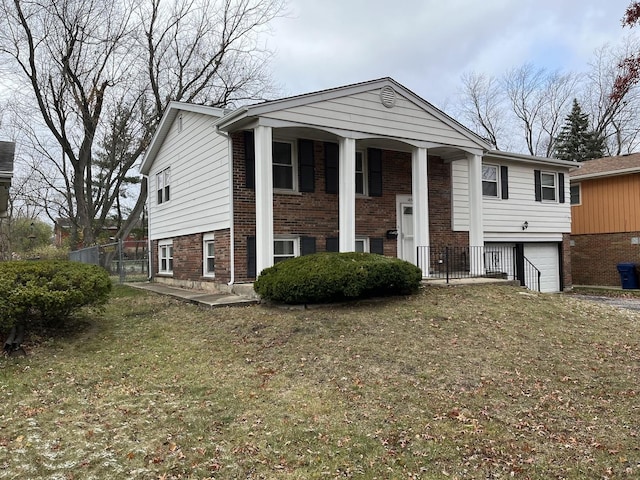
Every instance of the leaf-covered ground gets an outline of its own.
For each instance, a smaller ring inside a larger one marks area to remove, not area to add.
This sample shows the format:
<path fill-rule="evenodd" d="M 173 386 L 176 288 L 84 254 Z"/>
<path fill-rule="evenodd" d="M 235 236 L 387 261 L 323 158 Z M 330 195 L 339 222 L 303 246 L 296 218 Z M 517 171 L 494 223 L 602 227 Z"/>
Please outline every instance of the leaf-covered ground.
<path fill-rule="evenodd" d="M 88 312 L 71 326 L 72 335 L 53 334 L 32 345 L 26 358 L 0 358 L 0 479 L 122 479 L 397 478 L 639 478 L 640 467 L 640 315 L 568 296 L 535 294 L 507 286 L 464 286 L 456 287 L 428 287 L 418 296 L 307 310 L 270 308 L 259 306 L 208 310 L 151 294 L 118 288 L 104 312 Z"/>

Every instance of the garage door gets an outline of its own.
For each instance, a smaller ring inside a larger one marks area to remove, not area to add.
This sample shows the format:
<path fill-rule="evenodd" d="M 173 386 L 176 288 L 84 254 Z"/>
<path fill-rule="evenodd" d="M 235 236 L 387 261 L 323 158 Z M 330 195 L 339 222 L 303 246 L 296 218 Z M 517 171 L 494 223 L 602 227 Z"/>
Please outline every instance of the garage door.
<path fill-rule="evenodd" d="M 540 290 L 543 292 L 558 292 L 560 287 L 558 243 L 524 243 L 524 255 L 537 269 L 541 271 L 540 284 Z"/>

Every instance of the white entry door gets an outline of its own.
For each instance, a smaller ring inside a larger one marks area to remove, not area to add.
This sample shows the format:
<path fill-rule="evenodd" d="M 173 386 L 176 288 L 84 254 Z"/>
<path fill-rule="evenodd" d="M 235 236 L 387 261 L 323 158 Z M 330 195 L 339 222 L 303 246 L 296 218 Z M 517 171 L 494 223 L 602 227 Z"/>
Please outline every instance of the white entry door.
<path fill-rule="evenodd" d="M 400 228 L 399 235 L 401 250 L 400 258 L 407 261 L 415 264 L 415 252 L 413 224 L 413 207 L 412 203 L 400 203 Z"/>

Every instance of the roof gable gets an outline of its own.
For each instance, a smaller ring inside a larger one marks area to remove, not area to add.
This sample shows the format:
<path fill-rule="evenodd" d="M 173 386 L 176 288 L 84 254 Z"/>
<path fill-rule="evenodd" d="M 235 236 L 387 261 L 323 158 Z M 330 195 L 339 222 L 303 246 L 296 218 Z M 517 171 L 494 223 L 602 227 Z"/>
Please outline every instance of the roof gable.
<path fill-rule="evenodd" d="M 378 115 L 382 118 L 388 118 L 390 122 L 407 125 L 412 124 L 416 127 L 432 128 L 436 125 L 442 132 L 446 129 L 452 132 L 444 135 L 473 147 L 487 150 L 491 147 L 485 140 L 434 106 L 391 78 L 382 78 L 374 80 L 286 98 L 261 103 L 239 109 L 220 119 L 218 129 L 225 131 L 232 131 L 242 129 L 253 119 L 260 117 L 282 119 L 292 118 L 311 127 L 315 126 L 341 129 L 346 130 L 364 128 L 362 123 L 358 124 L 357 117 L 360 112 Z M 400 136 L 401 127 L 397 132 L 380 126 L 379 131 L 389 132 L 390 136 Z M 413 128 L 414 139 L 420 140 L 420 128 Z M 322 125 L 323 118 L 332 120 L 330 124 Z M 366 133 L 377 134 L 376 127 Z M 372 108 L 375 103 L 377 111 Z M 344 122 L 340 122 L 342 115 Z M 368 108 L 368 112 L 363 111 Z"/>

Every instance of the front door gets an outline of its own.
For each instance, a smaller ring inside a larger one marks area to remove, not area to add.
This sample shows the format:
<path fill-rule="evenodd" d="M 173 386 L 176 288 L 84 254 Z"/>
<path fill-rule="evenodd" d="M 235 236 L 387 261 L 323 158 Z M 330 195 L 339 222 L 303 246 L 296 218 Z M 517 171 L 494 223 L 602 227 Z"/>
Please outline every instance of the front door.
<path fill-rule="evenodd" d="M 415 264 L 415 251 L 413 225 L 413 207 L 412 203 L 401 202 L 399 206 L 400 214 L 400 227 L 399 236 L 401 252 L 400 256 L 402 259 Z"/>

